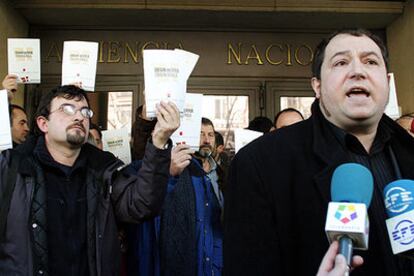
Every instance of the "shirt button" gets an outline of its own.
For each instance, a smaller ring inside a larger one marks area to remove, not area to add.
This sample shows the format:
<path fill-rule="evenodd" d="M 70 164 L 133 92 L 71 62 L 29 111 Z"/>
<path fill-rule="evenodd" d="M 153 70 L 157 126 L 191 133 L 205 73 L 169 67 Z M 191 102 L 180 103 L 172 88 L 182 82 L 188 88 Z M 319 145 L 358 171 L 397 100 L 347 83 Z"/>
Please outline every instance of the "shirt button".
<path fill-rule="evenodd" d="M 206 203 L 205 206 L 208 207 L 209 205 L 209 203 Z"/>
<path fill-rule="evenodd" d="M 37 228 L 38 225 L 35 223 L 33 223 L 32 226 L 33 229 Z M 40 274 L 41 269 L 39 272 Z M 43 274 L 43 271 L 42 272 Z"/>
<path fill-rule="evenodd" d="M 209 262 L 210 260 L 210 258 L 208 257 L 206 257 L 206 261 Z"/>
<path fill-rule="evenodd" d="M 43 275 L 44 271 L 43 273 L 43 270 L 38 270 L 38 274 L 41 275 Z"/>

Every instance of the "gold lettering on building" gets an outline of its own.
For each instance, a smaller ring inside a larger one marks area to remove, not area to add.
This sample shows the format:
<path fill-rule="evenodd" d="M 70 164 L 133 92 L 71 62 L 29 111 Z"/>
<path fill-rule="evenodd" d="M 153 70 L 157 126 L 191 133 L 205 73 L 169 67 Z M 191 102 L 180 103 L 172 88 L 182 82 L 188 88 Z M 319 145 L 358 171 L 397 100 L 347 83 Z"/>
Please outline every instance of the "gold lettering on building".
<path fill-rule="evenodd" d="M 128 42 L 120 41 L 99 41 L 98 58 L 98 63 L 140 63 L 142 55 L 142 50 L 147 49 L 172 49 L 176 48 L 180 49 L 184 49 L 184 48 L 181 42 L 175 43 L 168 42 L 146 41 L 143 42 L 139 41 Z M 51 42 L 48 48 L 47 54 L 43 60 L 46 64 L 47 62 L 54 61 L 59 63 L 62 62 L 62 55 L 63 43 Z"/>
<path fill-rule="evenodd" d="M 139 46 L 139 42 L 137 42 L 136 41 L 134 50 L 132 50 L 128 43 L 125 43 L 125 48 L 126 48 L 124 52 L 124 63 L 129 63 L 128 52 L 132 58 L 134 62 L 134 63 L 138 63 L 139 55 L 139 50 L 138 52 Z"/>
<path fill-rule="evenodd" d="M 283 59 L 277 60 L 278 61 L 272 60 L 271 55 L 271 51 L 272 51 L 274 47 L 278 47 L 281 53 L 282 51 L 283 53 L 283 47 L 279 44 L 273 44 L 269 46 L 266 49 L 265 55 L 266 59 L 270 64 L 275 65 L 280 65 L 283 61 Z"/>
<path fill-rule="evenodd" d="M 258 51 L 256 47 L 257 46 L 253 44 L 251 47 L 251 48 L 248 55 L 247 55 L 245 63 L 247 65 L 249 64 L 249 60 L 251 59 L 255 59 L 256 60 L 258 65 L 263 65 L 263 62 Z"/>
<path fill-rule="evenodd" d="M 313 50 L 307 45 L 302 45 L 297 48 L 296 47 L 295 54 L 295 61 L 299 64 L 303 66 L 306 66 L 310 64 L 313 60 L 314 54 L 313 55 Z M 308 53 L 308 60 L 306 61 L 304 61 L 300 59 L 300 55 L 301 49 L 305 49 Z"/>
<path fill-rule="evenodd" d="M 56 43 L 54 42 L 53 42 L 50 47 L 47 54 L 45 59 L 44 60 L 45 63 L 48 63 L 50 60 L 50 58 L 54 58 L 58 59 L 56 61 L 58 62 L 62 62 L 62 58 L 60 52 Z"/>
<path fill-rule="evenodd" d="M 120 43 L 117 41 L 109 41 L 108 54 L 107 64 L 108 63 L 119 63 L 121 59 L 120 55 L 119 57 L 119 53 Z"/>
<path fill-rule="evenodd" d="M 312 48 L 305 44 L 297 46 L 289 44 L 279 44 L 277 43 L 268 45 L 265 47 L 259 47 L 254 44 L 243 44 L 242 42 L 238 42 L 235 48 L 232 43 L 227 43 L 227 64 L 230 65 L 234 64 L 241 65 L 247 65 L 251 64 L 251 59 L 256 60 L 256 65 L 262 65 L 265 63 L 276 66 L 282 65 L 288 66 L 292 66 L 295 64 L 306 66 L 312 62 L 314 53 Z M 243 56 L 242 52 L 246 53 L 248 49 L 248 54 Z M 261 54 L 264 53 L 264 56 Z"/>
<path fill-rule="evenodd" d="M 292 66 L 291 55 L 291 45 L 287 44 L 286 43 L 287 53 L 287 59 L 286 66 Z"/>
<path fill-rule="evenodd" d="M 99 63 L 103 63 L 104 62 L 103 55 L 103 49 L 106 42 L 104 41 L 100 41 L 99 44 L 98 57 L 99 55 L 98 61 Z"/>
<path fill-rule="evenodd" d="M 232 44 L 228 43 L 228 57 L 227 64 L 232 64 L 232 60 L 231 57 L 233 56 L 236 60 L 239 65 L 241 64 L 241 49 L 242 43 L 239 42 L 238 44 L 237 51 L 233 48 Z"/>
<path fill-rule="evenodd" d="M 149 42 L 145 42 L 142 47 L 142 50 L 149 49 L 158 49 L 160 48 L 158 43 L 151 41 L 147 41 Z"/>

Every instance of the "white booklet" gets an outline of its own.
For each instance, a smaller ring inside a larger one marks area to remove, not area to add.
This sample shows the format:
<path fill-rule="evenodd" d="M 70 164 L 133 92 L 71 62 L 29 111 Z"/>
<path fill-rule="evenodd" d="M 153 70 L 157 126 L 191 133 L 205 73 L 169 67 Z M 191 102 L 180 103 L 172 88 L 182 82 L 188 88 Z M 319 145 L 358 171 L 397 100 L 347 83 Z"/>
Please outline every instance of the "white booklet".
<path fill-rule="evenodd" d="M 127 128 L 121 128 L 123 129 L 110 130 L 102 131 L 103 150 L 108 151 L 115 155 L 118 159 L 122 160 L 126 164 L 131 163 L 131 154 L 129 137 Z"/>
<path fill-rule="evenodd" d="M 183 112 L 187 85 L 187 81 L 199 57 L 198 55 L 182 50 L 143 50 L 143 56 L 145 91 L 146 111 L 148 117 L 156 117 L 156 104 L 162 101 L 171 101 L 175 103 L 181 113 Z"/>
<path fill-rule="evenodd" d="M 389 83 L 390 90 L 389 93 L 389 100 L 384 113 L 393 119 L 397 119 L 401 116 L 400 114 L 400 110 L 398 105 L 397 94 L 396 90 L 394 74 L 393 73 L 389 73 L 390 78 Z"/>
<path fill-rule="evenodd" d="M 180 127 L 175 131 L 171 137 L 174 145 L 181 144 L 187 144 L 191 149 L 198 150 L 200 143 L 201 121 L 202 117 L 203 95 L 199 94 L 188 93 L 186 94 L 184 111 L 180 117 Z"/>
<path fill-rule="evenodd" d="M 263 133 L 246 129 L 236 129 L 234 130 L 235 144 L 235 153 L 237 153 L 241 148 L 250 143 L 250 142 L 263 135 Z"/>
<path fill-rule="evenodd" d="M 12 148 L 12 141 L 11 130 L 9 114 L 9 104 L 7 94 L 7 90 L 0 90 L 0 151 L 2 151 L 6 149 Z"/>
<path fill-rule="evenodd" d="M 97 65 L 98 49 L 99 44 L 96 42 L 74 41 L 65 41 L 63 49 L 62 72 L 62 85 L 77 84 L 86 91 L 94 91 L 95 87 L 96 69 Z"/>
<path fill-rule="evenodd" d="M 22 83 L 40 83 L 41 79 L 40 58 L 40 39 L 34 39 L 8 38 L 8 73 L 19 76 L 17 82 Z"/>

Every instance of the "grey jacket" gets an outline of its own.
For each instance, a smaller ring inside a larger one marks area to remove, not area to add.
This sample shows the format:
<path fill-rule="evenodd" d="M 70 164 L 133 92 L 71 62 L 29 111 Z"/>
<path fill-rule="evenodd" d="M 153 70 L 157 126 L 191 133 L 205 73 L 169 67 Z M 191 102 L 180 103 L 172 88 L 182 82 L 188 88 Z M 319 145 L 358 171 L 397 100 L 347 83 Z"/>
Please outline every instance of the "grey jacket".
<path fill-rule="evenodd" d="M 166 194 L 171 145 L 168 150 L 161 150 L 148 143 L 146 149 L 141 169 L 137 175 L 130 175 L 121 170 L 123 163 L 108 152 L 103 152 L 88 144 L 82 146 L 82 151 L 87 151 L 88 155 L 86 180 L 87 184 L 87 205 L 88 259 L 90 275 L 106 276 L 111 275 L 119 275 L 120 252 L 116 221 L 134 222 L 138 223 L 158 214 Z M 32 154 L 37 139 L 31 137 L 26 143 L 17 149 L 3 152 L 0 156 L 0 201 L 6 186 L 4 182 L 5 176 L 9 171 L 10 159 L 19 156 L 19 161 L 17 170 L 16 185 L 12 194 L 7 220 L 5 235 L 3 241 L 0 245 L 0 275 L 4 276 L 13 275 L 44 275 L 42 271 L 34 271 L 33 256 L 33 238 L 39 230 L 35 221 L 31 221 L 30 213 L 35 183 L 44 177 L 42 169 Z"/>

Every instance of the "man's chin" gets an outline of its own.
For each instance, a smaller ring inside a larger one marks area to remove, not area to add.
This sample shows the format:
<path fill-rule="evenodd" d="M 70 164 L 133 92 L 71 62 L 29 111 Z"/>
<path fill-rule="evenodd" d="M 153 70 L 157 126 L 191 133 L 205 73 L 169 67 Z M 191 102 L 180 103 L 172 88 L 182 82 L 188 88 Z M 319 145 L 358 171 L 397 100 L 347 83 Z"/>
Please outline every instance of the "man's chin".
<path fill-rule="evenodd" d="M 67 138 L 67 142 L 72 146 L 75 148 L 80 147 L 86 142 L 86 140 L 84 136 L 76 135 L 78 136 L 68 136 Z"/>
<path fill-rule="evenodd" d="M 210 149 L 201 149 L 198 151 L 198 155 L 203 158 L 207 158 L 207 157 L 211 156 L 212 152 Z"/>

